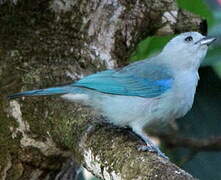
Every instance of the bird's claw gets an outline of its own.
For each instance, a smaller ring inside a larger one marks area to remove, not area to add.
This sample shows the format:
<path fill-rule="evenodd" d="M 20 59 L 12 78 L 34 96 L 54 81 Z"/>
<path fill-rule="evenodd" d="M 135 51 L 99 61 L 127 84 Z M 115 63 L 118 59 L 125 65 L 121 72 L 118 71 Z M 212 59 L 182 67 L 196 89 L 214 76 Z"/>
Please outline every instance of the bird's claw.
<path fill-rule="evenodd" d="M 139 145 L 137 149 L 140 151 L 145 151 L 152 152 L 156 152 L 156 151 L 152 146 L 144 145 Z"/>
<path fill-rule="evenodd" d="M 138 145 L 138 150 L 141 151 L 147 151 L 153 153 L 155 153 L 159 156 L 167 160 L 169 159 L 166 155 L 159 150 L 159 148 L 153 146 L 145 145 L 140 145 L 139 147 Z"/>

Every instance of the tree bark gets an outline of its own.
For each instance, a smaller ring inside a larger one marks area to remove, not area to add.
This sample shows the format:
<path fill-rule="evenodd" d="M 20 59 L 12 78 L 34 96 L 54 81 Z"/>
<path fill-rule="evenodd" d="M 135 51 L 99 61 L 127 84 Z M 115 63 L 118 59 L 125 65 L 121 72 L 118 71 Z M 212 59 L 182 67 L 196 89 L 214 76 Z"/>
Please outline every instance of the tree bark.
<path fill-rule="evenodd" d="M 13 93 L 32 89 L 43 88 L 73 81 L 89 74 L 108 68 L 118 67 L 127 64 L 127 60 L 140 40 L 148 36 L 156 34 L 161 35 L 178 33 L 184 31 L 200 31 L 201 18 L 178 9 L 175 0 L 133 0 L 129 1 L 123 0 L 77 0 L 73 1 L 67 0 L 62 1 L 58 0 L 47 1 L 43 0 L 36 1 L 26 0 L 0 2 L 0 97 L 1 101 L 0 118 L 0 178 L 5 179 L 71 179 L 78 165 L 68 162 L 71 157 L 77 164 L 82 165 L 96 176 L 102 179 L 124 179 L 128 180 L 137 179 L 193 179 L 193 177 L 170 162 L 160 158 L 151 153 L 137 152 L 136 147 L 140 142 L 123 130 L 102 125 L 97 125 L 96 121 L 100 119 L 94 112 L 77 104 L 66 102 L 56 97 L 43 97 L 23 98 L 10 101 L 5 97 Z M 180 20 L 185 17 L 185 21 Z"/>

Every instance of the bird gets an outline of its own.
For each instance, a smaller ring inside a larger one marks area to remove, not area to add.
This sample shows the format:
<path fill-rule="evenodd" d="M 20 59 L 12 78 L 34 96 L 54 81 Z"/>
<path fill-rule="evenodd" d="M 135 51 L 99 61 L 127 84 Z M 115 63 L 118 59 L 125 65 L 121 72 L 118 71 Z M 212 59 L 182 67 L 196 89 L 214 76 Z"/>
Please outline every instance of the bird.
<path fill-rule="evenodd" d="M 44 89 L 32 90 L 9 95 L 8 98 L 12 99 L 24 96 L 34 96 L 57 95 L 61 95 L 62 98 L 89 106 L 105 117 L 109 123 L 121 128 L 128 127 L 146 143 L 138 147 L 139 150 L 152 152 L 168 160 L 168 158 L 151 140 L 144 129 L 155 122 L 166 123 L 170 121 L 184 116 L 192 107 L 197 85 L 199 79 L 198 70 L 202 61 L 206 55 L 209 45 L 213 43 L 216 39 L 215 37 L 207 37 L 197 32 L 186 32 L 178 35 L 173 38 L 167 43 L 159 54 L 139 61 L 134 62 L 124 67 L 106 70 L 92 74 L 70 84 L 63 86 L 52 87 Z"/>

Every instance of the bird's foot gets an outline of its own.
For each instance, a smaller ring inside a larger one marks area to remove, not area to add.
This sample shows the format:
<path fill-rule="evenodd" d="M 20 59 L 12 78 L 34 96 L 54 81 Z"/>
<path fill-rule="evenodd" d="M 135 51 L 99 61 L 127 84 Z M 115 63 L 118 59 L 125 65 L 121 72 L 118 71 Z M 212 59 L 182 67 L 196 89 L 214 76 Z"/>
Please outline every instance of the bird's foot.
<path fill-rule="evenodd" d="M 161 152 L 159 148 L 153 146 L 147 145 L 140 145 L 139 147 L 138 145 L 138 150 L 141 151 L 146 151 L 150 152 L 155 153 L 159 156 L 167 160 L 169 159 L 165 154 Z"/>

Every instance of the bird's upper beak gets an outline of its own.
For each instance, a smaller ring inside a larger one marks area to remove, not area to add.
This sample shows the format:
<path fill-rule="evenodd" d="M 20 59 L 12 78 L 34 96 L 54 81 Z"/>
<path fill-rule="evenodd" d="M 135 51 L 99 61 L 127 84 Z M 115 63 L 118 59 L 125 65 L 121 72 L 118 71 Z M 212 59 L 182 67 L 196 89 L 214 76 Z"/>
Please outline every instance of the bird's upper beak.
<path fill-rule="evenodd" d="M 195 43 L 200 43 L 200 45 L 207 45 L 208 46 L 213 43 L 216 39 L 215 37 L 207 37 L 203 38 Z"/>

